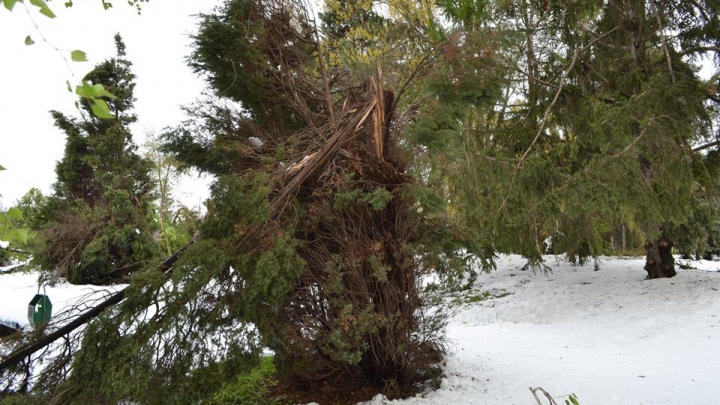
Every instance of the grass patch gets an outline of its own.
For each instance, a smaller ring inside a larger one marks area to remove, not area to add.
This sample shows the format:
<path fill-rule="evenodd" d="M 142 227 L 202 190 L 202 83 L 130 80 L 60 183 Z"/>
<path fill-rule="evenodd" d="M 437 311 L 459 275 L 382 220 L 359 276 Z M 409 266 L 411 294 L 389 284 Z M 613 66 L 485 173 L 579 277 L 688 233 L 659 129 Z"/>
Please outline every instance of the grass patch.
<path fill-rule="evenodd" d="M 244 374 L 239 375 L 233 383 L 225 384 L 213 397 L 211 401 L 211 405 L 238 405 L 242 404 L 265 405 L 284 405 L 289 402 L 286 398 L 273 395 L 270 390 L 278 384 L 275 378 L 275 370 L 273 357 L 261 357 L 260 362 L 255 368 Z"/>
<path fill-rule="evenodd" d="M 451 301 L 451 305 L 455 306 L 468 305 L 492 299 L 496 299 L 505 297 L 512 294 L 504 290 L 478 291 L 474 290 L 463 292 L 454 297 Z"/>

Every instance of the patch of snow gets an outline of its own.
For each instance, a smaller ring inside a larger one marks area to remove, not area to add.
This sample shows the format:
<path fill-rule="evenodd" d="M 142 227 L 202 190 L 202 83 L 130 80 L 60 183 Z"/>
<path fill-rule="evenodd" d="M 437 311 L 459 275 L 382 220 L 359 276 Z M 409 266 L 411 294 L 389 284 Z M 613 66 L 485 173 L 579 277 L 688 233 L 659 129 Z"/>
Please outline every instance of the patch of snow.
<path fill-rule="evenodd" d="M 362 405 L 390 404 L 395 405 L 530 405 L 537 404 L 528 387 L 542 387 L 554 396 L 560 405 L 573 392 L 582 405 L 602 404 L 711 405 L 719 403 L 720 387 L 716 380 L 720 372 L 720 273 L 677 269 L 678 275 L 671 279 L 645 280 L 644 258 L 602 258 L 600 271 L 595 272 L 592 265 L 575 266 L 551 256 L 544 257 L 552 272 L 548 273 L 519 270 L 527 261 L 517 255 L 501 256 L 496 272 L 480 274 L 474 289 L 482 291 L 508 291 L 510 296 L 461 305 L 449 321 L 447 330 L 452 349 L 444 365 L 445 376 L 440 389 L 403 400 L 389 400 L 379 395 Z"/>
<path fill-rule="evenodd" d="M 82 285 L 74 285 L 64 282 L 38 289 L 38 272 L 24 273 L 0 274 L 0 319 L 16 322 L 24 327 L 29 325 L 27 314 L 29 303 L 38 291 L 43 292 L 49 297 L 53 306 L 53 316 L 69 309 L 74 305 L 80 305 L 77 309 L 81 311 L 89 309 L 89 305 L 82 305 L 83 300 L 90 297 L 97 298 L 109 292 L 124 288 L 124 284 L 110 287 L 101 287 Z"/>

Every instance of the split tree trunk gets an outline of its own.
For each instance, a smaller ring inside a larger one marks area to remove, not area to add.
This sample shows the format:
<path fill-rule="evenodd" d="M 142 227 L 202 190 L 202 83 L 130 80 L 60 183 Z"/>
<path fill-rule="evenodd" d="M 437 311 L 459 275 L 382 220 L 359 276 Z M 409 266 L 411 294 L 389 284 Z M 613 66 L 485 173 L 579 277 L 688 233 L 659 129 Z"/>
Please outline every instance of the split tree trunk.
<path fill-rule="evenodd" d="M 645 243 L 646 255 L 646 264 L 644 268 L 648 273 L 647 279 L 666 278 L 674 277 L 676 273 L 674 266 L 674 259 L 672 255 L 672 250 L 673 242 L 661 238 L 652 243 L 648 241 Z"/>

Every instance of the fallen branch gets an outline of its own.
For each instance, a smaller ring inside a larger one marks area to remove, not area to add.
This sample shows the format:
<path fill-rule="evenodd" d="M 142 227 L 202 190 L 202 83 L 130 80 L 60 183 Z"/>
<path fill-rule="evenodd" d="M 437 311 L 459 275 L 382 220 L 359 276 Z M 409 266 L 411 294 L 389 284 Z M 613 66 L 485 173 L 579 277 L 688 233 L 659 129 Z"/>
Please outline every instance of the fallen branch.
<path fill-rule="evenodd" d="M 14 352 L 0 362 L 0 374 L 10 367 L 19 363 L 25 358 L 33 354 L 73 331 L 98 316 L 105 310 L 121 302 L 125 297 L 125 289 L 114 293 L 107 299 L 76 318 L 71 322 L 27 346 Z M 160 268 L 164 273 L 169 273 L 173 265 L 184 251 L 195 242 L 195 239 L 179 249 L 172 255 L 160 264 Z"/>
<path fill-rule="evenodd" d="M 549 401 L 550 405 L 558 405 L 556 402 L 549 393 L 542 388 L 540 387 L 532 388 L 534 387 L 529 387 L 530 390 L 532 394 L 537 402 L 538 405 L 542 405 L 542 404 L 537 394 L 538 391 L 542 392 Z"/>

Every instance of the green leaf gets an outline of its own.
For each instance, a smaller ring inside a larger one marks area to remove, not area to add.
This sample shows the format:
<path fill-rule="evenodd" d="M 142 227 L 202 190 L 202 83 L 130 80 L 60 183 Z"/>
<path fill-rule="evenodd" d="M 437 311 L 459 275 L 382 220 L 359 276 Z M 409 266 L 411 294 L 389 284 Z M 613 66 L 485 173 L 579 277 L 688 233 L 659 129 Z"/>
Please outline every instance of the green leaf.
<path fill-rule="evenodd" d="M 111 99 L 115 99 L 116 97 L 106 90 L 102 84 L 98 84 L 92 85 L 89 82 L 83 81 L 81 85 L 76 86 L 76 94 L 82 97 L 90 98 L 92 99 L 100 97 L 106 97 Z"/>
<path fill-rule="evenodd" d="M 75 62 L 83 62 L 87 61 L 87 58 L 86 53 L 80 50 L 73 50 L 71 53 L 71 59 Z"/>
<path fill-rule="evenodd" d="M 55 18 L 55 14 L 47 7 L 44 7 L 39 10 L 40 13 L 48 17 L 49 18 L 53 19 Z"/>
<path fill-rule="evenodd" d="M 8 169 L 4 168 L 1 164 L 0 167 L 0 171 L 3 171 Z"/>
<path fill-rule="evenodd" d="M 114 118 L 110 113 L 109 107 L 105 101 L 101 99 L 95 99 L 91 105 L 92 110 L 93 114 L 99 118 L 103 118 L 107 119 L 110 118 Z"/>
<path fill-rule="evenodd" d="M 8 217 L 12 220 L 17 220 L 22 219 L 22 212 L 19 208 L 15 207 L 13 207 L 8 209 L 7 213 Z"/>
<path fill-rule="evenodd" d="M 70 80 L 66 81 L 67 89 L 68 91 L 72 93 L 72 88 L 69 81 Z"/>
<path fill-rule="evenodd" d="M 12 11 L 16 3 L 20 2 L 20 0 L 3 0 L 3 3 L 6 9 L 7 9 L 10 11 Z"/>
<path fill-rule="evenodd" d="M 73 6 L 73 2 L 72 1 L 68 1 L 64 3 L 65 7 L 68 8 L 69 8 Z"/>
<path fill-rule="evenodd" d="M 569 398 L 573 405 L 579 405 L 579 401 L 577 400 L 577 396 L 574 394 L 572 394 Z"/>
<path fill-rule="evenodd" d="M 27 45 L 29 46 L 34 44 L 35 43 L 32 39 L 31 36 L 28 35 L 25 39 L 25 45 Z"/>
<path fill-rule="evenodd" d="M 27 243 L 28 235 L 28 231 L 25 229 L 11 229 L 6 231 L 2 238 L 8 241 L 16 241 L 20 242 L 24 244 Z"/>
<path fill-rule="evenodd" d="M 101 97 L 106 97 L 112 99 L 118 98 L 106 90 L 102 84 L 94 84 L 93 86 L 92 84 L 93 91 Z"/>
<path fill-rule="evenodd" d="M 49 18 L 55 18 L 55 15 L 44 0 L 30 0 L 30 3 L 35 6 L 39 8 L 39 12 Z"/>

